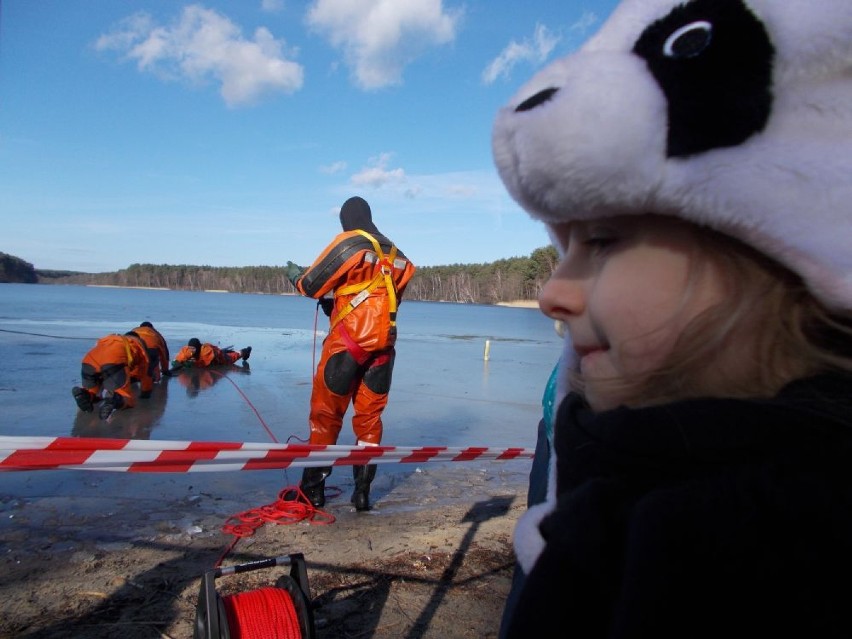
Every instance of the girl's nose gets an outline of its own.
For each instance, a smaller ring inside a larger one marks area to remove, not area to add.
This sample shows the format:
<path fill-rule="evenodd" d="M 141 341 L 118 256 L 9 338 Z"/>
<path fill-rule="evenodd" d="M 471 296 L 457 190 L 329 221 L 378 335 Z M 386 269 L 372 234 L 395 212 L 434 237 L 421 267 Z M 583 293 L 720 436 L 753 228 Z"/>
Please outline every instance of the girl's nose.
<path fill-rule="evenodd" d="M 582 313 L 585 308 L 585 293 L 582 280 L 570 277 L 558 267 L 542 288 L 538 299 L 540 308 L 545 315 L 557 320 L 563 320 Z"/>

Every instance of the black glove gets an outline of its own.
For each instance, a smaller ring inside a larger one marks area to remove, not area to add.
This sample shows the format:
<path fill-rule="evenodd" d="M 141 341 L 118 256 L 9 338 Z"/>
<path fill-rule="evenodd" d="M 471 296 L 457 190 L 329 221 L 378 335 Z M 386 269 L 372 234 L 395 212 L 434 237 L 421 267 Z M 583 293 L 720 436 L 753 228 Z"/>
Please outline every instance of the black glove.
<path fill-rule="evenodd" d="M 324 313 L 327 317 L 330 317 L 334 307 L 334 298 L 321 298 L 318 300 L 318 304 L 322 309 Z"/>
<path fill-rule="evenodd" d="M 108 420 L 111 416 L 115 409 L 112 404 L 108 402 L 104 402 L 99 409 L 99 418 L 102 420 Z"/>
<path fill-rule="evenodd" d="M 291 261 L 288 261 L 285 272 L 288 279 L 294 286 L 301 275 L 303 271 L 303 269 Z"/>
<path fill-rule="evenodd" d="M 191 359 L 184 361 L 180 362 L 176 360 L 171 363 L 172 365 L 170 371 L 172 375 L 178 374 L 181 370 L 191 368 L 195 360 Z"/>
<path fill-rule="evenodd" d="M 165 377 L 169 377 L 173 376 L 173 372 L 172 369 L 166 369 L 168 370 L 162 371 L 162 376 Z"/>

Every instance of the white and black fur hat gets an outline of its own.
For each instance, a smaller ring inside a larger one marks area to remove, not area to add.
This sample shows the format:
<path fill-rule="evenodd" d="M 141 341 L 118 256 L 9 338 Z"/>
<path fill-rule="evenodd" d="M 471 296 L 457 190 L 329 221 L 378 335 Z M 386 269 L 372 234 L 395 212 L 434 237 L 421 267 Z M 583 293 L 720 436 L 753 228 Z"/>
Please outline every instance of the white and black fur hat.
<path fill-rule="evenodd" d="M 632 213 L 672 214 L 708 226 L 741 239 L 799 274 L 816 296 L 834 310 L 852 311 L 852 0 L 624 0 L 600 29 L 579 51 L 551 64 L 532 78 L 497 115 L 493 131 L 493 154 L 500 175 L 513 198 L 535 218 L 552 223 Z"/>
<path fill-rule="evenodd" d="M 580 50 L 539 71 L 498 113 L 493 130 L 493 154 L 498 171 L 510 194 L 531 215 L 548 225 L 615 215 L 654 213 L 678 216 L 738 238 L 798 273 L 813 293 L 832 310 L 852 313 L 852 0 L 623 0 L 600 29 Z M 543 544 L 536 524 L 552 506 L 555 482 L 551 470 L 547 503 L 534 506 L 521 518 L 515 532 L 515 549 L 522 566 L 529 571 Z M 567 388 L 563 377 L 559 395 Z"/>

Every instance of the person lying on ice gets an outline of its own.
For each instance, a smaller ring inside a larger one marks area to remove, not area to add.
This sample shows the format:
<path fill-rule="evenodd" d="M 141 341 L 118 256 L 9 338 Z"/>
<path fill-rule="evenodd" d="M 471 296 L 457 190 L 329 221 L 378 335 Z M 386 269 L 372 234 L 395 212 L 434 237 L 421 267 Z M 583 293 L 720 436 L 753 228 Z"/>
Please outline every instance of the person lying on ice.
<path fill-rule="evenodd" d="M 87 412 L 93 411 L 94 404 L 100 401 L 102 393 L 106 394 L 99 410 L 100 418 L 106 420 L 112 415 L 114 410 L 135 407 L 135 399 L 132 389 L 132 382 L 139 380 L 141 387 L 140 397 L 146 399 L 151 396 L 153 381 L 149 371 L 149 362 L 146 345 L 139 336 L 131 331 L 123 335 L 111 334 L 99 339 L 95 346 L 83 357 L 81 368 L 82 386 L 72 387 L 72 394 L 80 410 Z"/>
<path fill-rule="evenodd" d="M 201 343 L 198 338 L 192 338 L 177 354 L 172 364 L 171 372 L 190 366 L 203 367 L 218 365 L 228 365 L 233 364 L 240 360 L 247 361 L 251 353 L 251 345 L 236 352 L 231 348 L 220 348 L 210 343 Z"/>

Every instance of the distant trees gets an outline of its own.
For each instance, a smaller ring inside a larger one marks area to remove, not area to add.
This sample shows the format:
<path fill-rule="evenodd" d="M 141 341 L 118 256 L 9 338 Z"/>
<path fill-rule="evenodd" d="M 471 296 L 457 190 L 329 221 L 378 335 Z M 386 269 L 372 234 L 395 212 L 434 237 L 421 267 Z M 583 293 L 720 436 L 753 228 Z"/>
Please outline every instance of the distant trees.
<path fill-rule="evenodd" d="M 39 280 L 33 265 L 17 257 L 0 252 L 0 283 L 35 283 Z"/>
<path fill-rule="evenodd" d="M 536 299 L 541 288 L 550 276 L 558 261 L 557 254 L 553 246 L 534 250 L 530 257 L 515 257 L 484 264 L 456 264 L 447 266 L 419 267 L 406 291 L 406 297 L 412 299 L 469 303 L 492 303 Z"/>
<path fill-rule="evenodd" d="M 446 266 L 419 267 L 406 290 L 405 298 L 425 301 L 445 301 L 467 303 L 493 303 L 536 299 L 542 286 L 550 276 L 558 261 L 557 253 L 553 247 L 538 248 L 528 257 L 515 257 L 484 264 L 457 264 Z M 102 285 L 190 290 L 224 290 L 234 292 L 274 294 L 294 294 L 295 290 L 286 277 L 284 268 L 275 266 L 225 267 L 156 264 L 134 264 L 117 272 L 89 274 L 81 273 L 34 271 L 30 265 L 16 258 L 0 253 L 27 266 L 42 283 Z"/>

